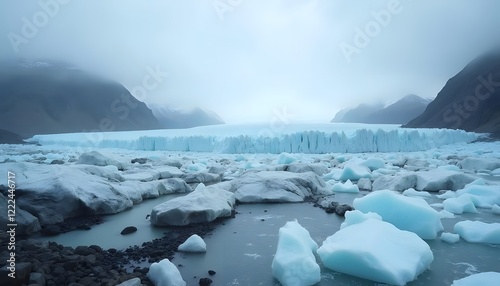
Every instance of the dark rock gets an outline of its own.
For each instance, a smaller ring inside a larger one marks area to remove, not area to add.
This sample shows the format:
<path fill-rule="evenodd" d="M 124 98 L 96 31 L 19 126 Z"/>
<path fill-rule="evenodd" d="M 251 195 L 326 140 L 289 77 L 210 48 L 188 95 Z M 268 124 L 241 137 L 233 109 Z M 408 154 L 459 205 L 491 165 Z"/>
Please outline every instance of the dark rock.
<path fill-rule="evenodd" d="M 216 271 L 212 270 L 209 270 L 208 273 L 211 277 L 212 276 L 216 274 Z"/>
<path fill-rule="evenodd" d="M 50 164 L 57 164 L 61 165 L 65 163 L 63 160 L 55 159 L 57 160 L 53 160 Z"/>
<path fill-rule="evenodd" d="M 203 286 L 207 286 L 211 285 L 213 281 L 209 278 L 201 278 L 199 281 L 199 285 Z"/>
<path fill-rule="evenodd" d="M 94 277 L 85 277 L 81 279 L 77 282 L 85 286 L 89 285 L 87 286 L 92 286 L 98 284 L 95 282 L 97 282 Z"/>
<path fill-rule="evenodd" d="M 127 226 L 129 227 L 125 227 L 121 232 L 122 235 L 125 235 L 133 233 L 137 231 L 137 228 L 134 226 Z"/>
<path fill-rule="evenodd" d="M 349 211 L 353 210 L 353 206 L 352 208 L 351 206 L 346 204 L 341 204 L 343 205 L 338 205 L 335 209 L 335 213 L 341 216 L 345 216 L 345 214 L 348 210 Z"/>
<path fill-rule="evenodd" d="M 64 264 L 64 269 L 67 270 L 74 270 L 78 268 L 79 264 L 77 261 L 69 261 Z"/>
<path fill-rule="evenodd" d="M 96 256 L 92 254 L 91 254 L 89 255 L 88 255 L 84 257 L 84 261 L 92 265 L 94 265 L 96 262 Z"/>
<path fill-rule="evenodd" d="M 45 286 L 46 284 L 45 278 L 43 274 L 35 272 L 32 272 L 29 277 L 29 283 L 31 284 L 35 284 L 39 286 Z"/>
<path fill-rule="evenodd" d="M 54 224 L 50 224 L 45 226 L 44 226 L 41 231 L 42 234 L 48 236 L 53 236 L 57 235 L 61 233 L 61 230 L 59 226 Z"/>
<path fill-rule="evenodd" d="M 78 246 L 77 248 L 76 246 L 75 252 L 76 254 L 84 256 L 91 254 L 92 250 L 88 248 L 90 247 L 84 246 Z"/>
<path fill-rule="evenodd" d="M 143 164 L 147 163 L 150 160 L 146 158 L 134 158 L 136 159 L 132 159 L 131 162 L 132 164 L 136 163 Z"/>

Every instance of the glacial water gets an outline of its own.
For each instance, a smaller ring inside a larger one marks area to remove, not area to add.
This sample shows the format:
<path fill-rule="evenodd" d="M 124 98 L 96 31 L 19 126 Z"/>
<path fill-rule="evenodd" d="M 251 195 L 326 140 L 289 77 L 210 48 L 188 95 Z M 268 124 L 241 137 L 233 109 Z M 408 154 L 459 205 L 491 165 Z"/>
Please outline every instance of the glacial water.
<path fill-rule="evenodd" d="M 187 285 L 198 285 L 199 278 L 208 276 L 207 270 L 214 270 L 218 273 L 211 277 L 215 285 L 279 285 L 278 281 L 272 277 L 271 264 L 277 245 L 279 228 L 288 221 L 295 219 L 310 232 L 313 239 L 320 245 L 324 239 L 338 230 L 343 219 L 335 214 L 328 214 L 309 203 L 297 204 L 260 204 L 238 205 L 236 218 L 226 220 L 224 225 L 218 226 L 214 233 L 205 238 L 208 252 L 204 254 L 195 254 L 177 253 L 173 261 L 176 265 L 182 265 L 179 269 Z M 87 231 L 79 231 L 63 234 L 49 239 L 68 246 L 97 244 L 105 248 L 113 247 L 118 249 L 148 241 L 161 236 L 168 228 L 151 226 L 146 218 L 152 207 L 175 196 L 166 196 L 157 199 L 145 201 L 126 212 L 106 217 L 106 222 Z M 441 285 L 451 285 L 452 281 L 475 273 L 489 271 L 500 271 L 500 246 L 468 243 L 462 240 L 454 245 L 443 242 L 438 239 L 427 241 L 433 251 L 435 258 L 429 270 L 420 275 L 418 279 L 408 284 L 416 286 Z M 322 267 L 322 280 L 318 285 L 382 285 L 374 282 L 335 272 Z M 480 220 L 486 222 L 499 222 L 499 217 L 488 210 L 480 209 L 480 213 L 459 215 L 453 219 L 442 219 L 446 232 L 453 232 L 454 223 L 463 220 Z M 343 203 L 351 203 L 354 198 L 361 195 L 345 194 L 337 194 L 336 199 Z M 127 225 L 134 225 L 139 229 L 136 233 L 125 236 L 120 235 L 120 231 Z M 441 202 L 437 198 L 431 198 L 430 203 Z M 371 236 L 367 234 L 366 238 L 368 242 Z"/>

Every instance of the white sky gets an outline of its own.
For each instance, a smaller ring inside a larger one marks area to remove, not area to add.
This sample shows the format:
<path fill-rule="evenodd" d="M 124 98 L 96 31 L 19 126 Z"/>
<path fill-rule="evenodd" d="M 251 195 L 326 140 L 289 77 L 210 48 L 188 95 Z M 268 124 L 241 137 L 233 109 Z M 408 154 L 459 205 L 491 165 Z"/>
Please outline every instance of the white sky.
<path fill-rule="evenodd" d="M 421 0 L 417 1 L 405 0 L 336 1 L 332 0 L 151 0 L 145 1 L 133 0 L 44 0 L 36 1 L 4 0 L 0 3 L 0 50 L 2 58 L 37 58 L 62 59 L 119 81 L 131 90 L 141 85 L 149 67 L 169 74 L 149 91 L 143 101 L 169 104 L 184 107 L 198 106 L 215 111 L 228 123 L 271 121 L 279 113 L 285 112 L 299 120 L 329 121 L 339 109 L 376 101 L 393 102 L 411 92 L 426 98 L 434 97 L 450 77 L 456 74 L 472 59 L 500 43 L 500 1 L 492 0 Z M 357 29 L 364 31 L 372 28 L 368 44 L 347 60 L 341 48 L 341 43 L 354 46 Z M 33 23 L 38 18 L 38 31 L 13 48 L 10 32 L 23 37 L 24 17 Z M 384 23 L 377 23 L 374 15 L 388 11 L 394 7 Z M 43 13 L 53 11 L 44 24 Z M 217 12 L 213 5 L 231 9 Z"/>

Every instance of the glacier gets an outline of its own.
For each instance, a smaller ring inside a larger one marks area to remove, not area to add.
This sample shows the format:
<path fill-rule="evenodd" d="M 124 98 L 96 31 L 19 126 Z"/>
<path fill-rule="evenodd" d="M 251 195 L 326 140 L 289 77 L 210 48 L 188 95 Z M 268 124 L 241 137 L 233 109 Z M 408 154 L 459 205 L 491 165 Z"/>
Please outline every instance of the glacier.
<path fill-rule="evenodd" d="M 470 142 L 478 138 L 480 134 L 460 130 L 438 129 L 403 129 L 396 125 L 336 124 L 288 124 L 278 130 L 274 130 L 268 126 L 256 124 L 248 125 L 228 124 L 224 125 L 206 126 L 185 129 L 172 129 L 118 132 L 91 132 L 43 135 L 36 135 L 27 141 L 44 145 L 57 145 L 86 148 L 114 148 L 153 151 L 157 150 L 168 151 L 184 151 L 209 152 L 230 154 L 243 153 L 269 153 L 273 154 L 288 153 L 303 153 L 312 154 L 337 153 L 388 152 L 401 152 L 420 151 L 455 143 Z"/>

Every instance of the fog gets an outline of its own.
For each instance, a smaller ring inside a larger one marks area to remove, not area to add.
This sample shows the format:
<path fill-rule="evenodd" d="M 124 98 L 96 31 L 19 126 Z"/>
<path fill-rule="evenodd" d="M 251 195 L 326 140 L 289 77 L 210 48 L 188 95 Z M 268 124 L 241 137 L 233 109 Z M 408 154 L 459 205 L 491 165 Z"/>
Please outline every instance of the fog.
<path fill-rule="evenodd" d="M 455 0 L 433 1 L 388 0 L 358 1 L 306 0 L 180 0 L 176 1 L 154 0 L 143 1 L 106 0 L 48 0 L 32 1 L 6 0 L 0 2 L 0 50 L 2 60 L 19 58 L 63 60 L 120 82 L 134 94 L 147 78 L 156 80 L 147 82 L 147 92 L 135 96 L 146 102 L 162 103 L 182 107 L 197 106 L 215 111 L 228 123 L 267 121 L 284 114 L 291 120 L 329 121 L 340 108 L 381 101 L 390 103 L 410 93 L 432 99 L 449 79 L 475 57 L 500 45 L 500 1 L 488 0 L 465 1 Z"/>

